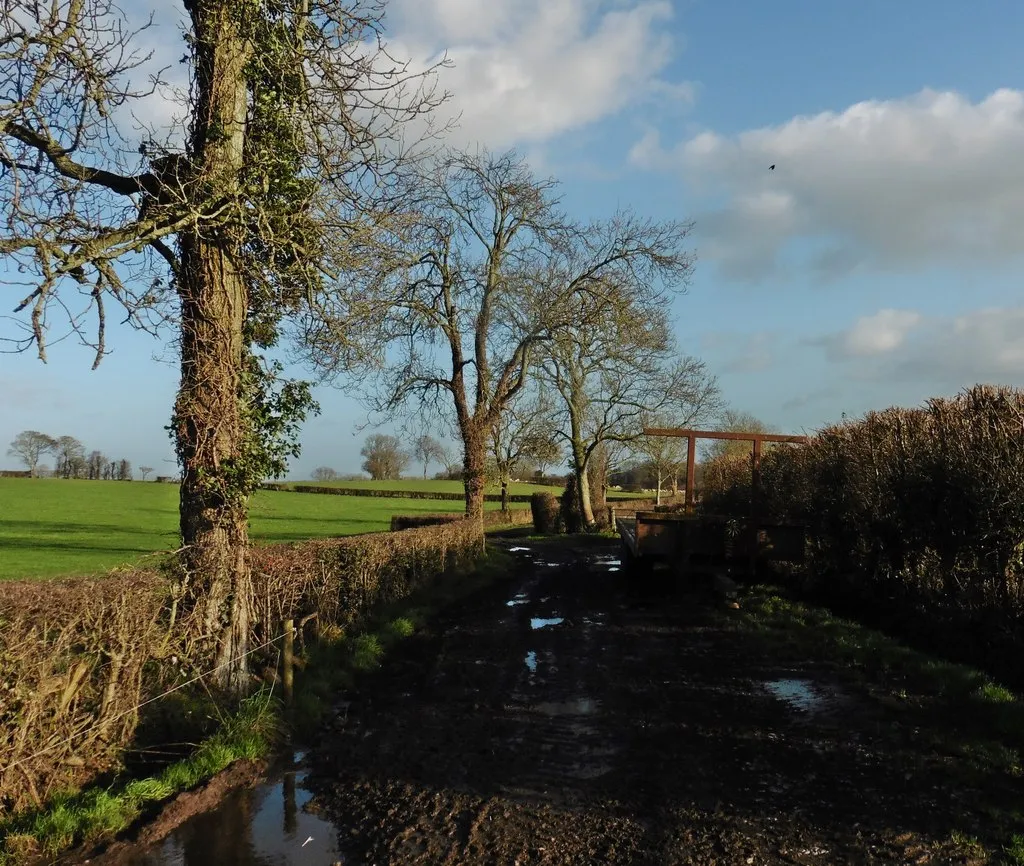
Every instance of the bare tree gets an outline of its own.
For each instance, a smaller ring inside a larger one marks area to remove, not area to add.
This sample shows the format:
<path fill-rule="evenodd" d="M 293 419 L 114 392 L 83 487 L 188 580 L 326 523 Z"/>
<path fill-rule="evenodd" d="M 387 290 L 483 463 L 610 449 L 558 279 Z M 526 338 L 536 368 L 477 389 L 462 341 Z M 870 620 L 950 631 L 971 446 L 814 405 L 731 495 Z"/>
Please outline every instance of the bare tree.
<path fill-rule="evenodd" d="M 139 471 L 141 475 L 141 480 L 144 481 L 146 480 L 146 476 L 152 472 L 153 472 L 153 467 L 145 466 L 140 466 Z"/>
<path fill-rule="evenodd" d="M 312 474 L 312 479 L 321 482 L 326 482 L 336 480 L 338 477 L 338 473 L 331 467 L 322 466 L 316 468 Z"/>
<path fill-rule="evenodd" d="M 77 438 L 65 435 L 58 438 L 54 450 L 56 461 L 54 475 L 67 479 L 78 478 L 87 478 L 89 473 L 89 464 L 85 454 L 84 446 Z"/>
<path fill-rule="evenodd" d="M 0 253 L 27 284 L 16 310 L 28 318 L 14 348 L 34 348 L 45 361 L 48 335 L 63 315 L 68 331 L 93 348 L 97 364 L 106 350 L 108 306 L 119 306 L 126 321 L 151 330 L 168 315 L 177 321 L 182 376 L 172 421 L 181 473 L 182 586 L 215 655 L 220 686 L 244 687 L 251 587 L 246 555 L 248 495 L 295 448 L 281 443 L 312 404 L 307 391 L 289 382 L 274 396 L 275 369 L 260 362 L 260 352 L 275 343 L 282 317 L 294 312 L 354 263 L 392 217 L 393 171 L 405 158 L 402 129 L 438 102 L 420 76 L 390 56 L 381 38 L 382 3 L 377 0 L 282 0 L 272 3 L 239 3 L 234 0 L 182 0 L 189 22 L 184 59 L 191 71 L 191 91 L 181 95 L 187 126 L 183 153 L 149 136 L 129 142 L 114 124 L 143 93 L 130 82 L 145 59 L 143 39 L 111 0 L 55 0 L 51 3 L 5 3 L 0 21 L 0 211 L 4 216 Z"/>
<path fill-rule="evenodd" d="M 442 450 L 438 456 L 438 460 L 444 468 L 445 474 L 449 479 L 461 479 L 462 475 L 462 462 L 458 452 L 446 446 L 442 446 Z"/>
<path fill-rule="evenodd" d="M 50 452 L 54 449 L 56 443 L 54 439 L 46 434 L 32 430 L 26 430 L 18 434 L 11 442 L 7 452 L 9 456 L 17 457 L 28 469 L 32 477 L 36 477 L 40 460 L 43 454 Z"/>
<path fill-rule="evenodd" d="M 398 480 L 409 461 L 409 455 L 402 449 L 400 441 L 396 437 L 383 434 L 372 434 L 367 439 L 360 453 L 365 458 L 361 468 L 369 474 L 373 480 Z"/>
<path fill-rule="evenodd" d="M 103 479 L 109 464 L 108 458 L 101 451 L 95 450 L 90 452 L 87 458 L 87 478 L 91 480 L 99 480 Z"/>
<path fill-rule="evenodd" d="M 77 438 L 65 435 L 57 438 L 52 450 L 55 456 L 55 465 L 54 474 L 59 477 L 68 478 L 78 477 L 80 467 L 85 466 L 84 446 Z"/>
<path fill-rule="evenodd" d="M 428 464 L 433 461 L 443 463 L 444 455 L 444 446 L 436 439 L 424 433 L 415 440 L 413 450 L 413 458 L 423 465 L 423 478 L 426 479 L 428 475 Z"/>
<path fill-rule="evenodd" d="M 492 428 L 490 445 L 501 490 L 501 509 L 508 512 L 509 485 L 515 468 L 523 461 L 539 460 L 549 463 L 557 459 L 560 449 L 553 431 L 553 404 L 542 392 L 533 395 L 531 400 L 521 399 L 525 391 L 512 401 Z"/>
<path fill-rule="evenodd" d="M 362 308 L 363 354 L 355 357 L 349 345 L 334 346 L 328 333 L 313 334 L 314 360 L 325 369 L 352 368 L 352 362 L 375 361 L 384 372 L 372 379 L 364 378 L 371 408 L 388 416 L 404 411 L 439 411 L 459 432 L 463 444 L 466 514 L 482 520 L 488 439 L 512 399 L 523 389 L 538 348 L 578 319 L 584 300 L 617 295 L 620 286 L 657 278 L 670 283 L 687 275 L 690 260 L 678 248 L 687 227 L 676 223 L 652 224 L 628 213 L 584 227 L 571 222 L 557 209 L 554 180 L 538 180 L 517 154 L 453 153 L 438 160 L 417 179 L 420 219 L 401 237 L 408 266 L 386 278 Z M 348 321 L 359 312 L 351 298 L 339 299 L 337 317 Z"/>
<path fill-rule="evenodd" d="M 53 455 L 56 460 L 56 465 L 53 470 L 53 474 L 65 478 L 74 478 L 78 477 L 80 467 L 85 465 L 85 446 L 73 436 L 58 436 L 53 445 Z"/>
<path fill-rule="evenodd" d="M 716 428 L 723 431 L 738 432 L 770 433 L 778 432 L 775 427 L 764 422 L 751 413 L 743 410 L 728 409 L 722 415 L 721 421 Z M 730 456 L 748 456 L 751 452 L 751 443 L 742 441 L 713 440 L 705 447 L 705 456 L 708 461 Z M 774 447 L 774 443 L 765 443 L 766 448 Z"/>
<path fill-rule="evenodd" d="M 590 489 L 590 464 L 598 448 L 611 443 L 632 443 L 641 436 L 645 418 L 668 411 L 673 417 L 693 419 L 708 417 L 720 410 L 721 402 L 717 382 L 698 358 L 677 356 L 670 335 L 667 294 L 648 282 L 633 282 L 629 289 L 602 301 L 580 326 L 565 330 L 551 344 L 541 364 L 542 376 L 562 398 L 559 432 L 568 449 L 586 525 L 594 524 L 594 498 Z M 603 490 L 596 503 L 604 507 Z"/>

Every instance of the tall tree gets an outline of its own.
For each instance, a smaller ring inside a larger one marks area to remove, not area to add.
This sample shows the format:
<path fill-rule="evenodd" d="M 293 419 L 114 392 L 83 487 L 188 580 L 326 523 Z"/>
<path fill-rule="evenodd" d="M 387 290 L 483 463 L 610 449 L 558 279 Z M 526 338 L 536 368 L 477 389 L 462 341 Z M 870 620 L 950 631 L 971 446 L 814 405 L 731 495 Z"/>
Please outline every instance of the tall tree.
<path fill-rule="evenodd" d="M 56 444 L 54 439 L 46 434 L 33 430 L 25 430 L 18 434 L 11 442 L 7 452 L 9 456 L 17 457 L 28 469 L 34 478 L 37 473 L 37 469 L 42 455 L 53 450 Z"/>
<path fill-rule="evenodd" d="M 391 274 L 361 311 L 348 297 L 337 300 L 337 319 L 361 324 L 355 331 L 365 339 L 360 353 L 347 344 L 335 346 L 328 331 L 314 335 L 314 359 L 329 370 L 352 366 L 352 362 L 377 362 L 382 373 L 368 380 L 371 407 L 387 415 L 430 407 L 452 420 L 462 440 L 466 513 L 482 520 L 488 443 L 492 428 L 525 384 L 538 348 L 578 318 L 585 298 L 597 299 L 617 294 L 617 286 L 657 277 L 671 283 L 687 274 L 690 260 L 678 247 L 687 227 L 677 223 L 652 223 L 628 213 L 583 227 L 571 222 L 558 210 L 554 181 L 537 179 L 519 155 L 454 152 L 435 162 L 416 179 L 419 219 L 400 237 L 408 266 Z"/>
<path fill-rule="evenodd" d="M 375 480 L 398 480 L 409 461 L 409 454 L 402 449 L 400 440 L 394 436 L 382 434 L 372 434 L 367 439 L 360 453 L 365 458 L 361 468 Z"/>
<path fill-rule="evenodd" d="M 87 460 L 87 477 L 92 480 L 99 480 L 105 478 L 105 473 L 109 466 L 109 460 L 102 452 L 95 450 L 89 453 Z"/>
<path fill-rule="evenodd" d="M 594 524 L 594 498 L 590 489 L 591 461 L 599 448 L 615 443 L 633 443 L 641 436 L 645 418 L 668 411 L 675 417 L 693 420 L 714 414 L 721 406 L 717 382 L 700 359 L 677 355 L 670 334 L 668 310 L 670 294 L 650 281 L 635 277 L 616 291 L 587 304 L 592 308 L 577 326 L 563 330 L 548 348 L 541 362 L 542 376 L 561 398 L 559 433 L 567 447 L 586 525 Z"/>
<path fill-rule="evenodd" d="M 54 474 L 60 477 L 67 478 L 77 477 L 84 469 L 86 464 L 84 446 L 76 437 L 64 435 L 57 438 L 53 447 L 53 452 L 55 456 L 55 467 Z"/>
<path fill-rule="evenodd" d="M 281 442 L 312 404 L 300 383 L 272 384 L 279 369 L 260 362 L 259 353 L 276 342 L 281 317 L 297 309 L 357 258 L 388 217 L 392 171 L 402 158 L 401 129 L 437 102 L 418 77 L 389 55 L 380 36 L 382 4 L 374 0 L 184 0 L 191 88 L 183 97 L 187 126 L 184 151 L 154 140 L 127 141 L 113 122 L 140 94 L 129 81 L 142 62 L 142 38 L 111 0 L 56 0 L 47 4 L 23 3 L 0 19 L 0 165 L 0 199 L 5 220 L 0 253 L 10 258 L 10 271 L 29 275 L 30 283 L 17 309 L 29 316 L 20 344 L 46 358 L 47 335 L 59 311 L 70 311 L 69 328 L 95 350 L 95 365 L 104 356 L 108 304 L 120 305 L 130 322 L 145 328 L 171 309 L 177 322 L 182 377 L 171 423 L 182 473 L 180 496 L 183 584 L 215 657 L 221 686 L 244 686 L 251 582 L 246 556 L 248 495 L 296 446 Z M 83 316 L 92 310 L 96 329 L 87 334 Z M 73 310 L 77 292 L 85 309 Z"/>
<path fill-rule="evenodd" d="M 423 478 L 426 479 L 428 474 L 428 467 L 430 462 L 435 462 L 443 463 L 445 456 L 445 449 L 441 442 L 425 433 L 416 438 L 413 448 L 413 458 L 423 465 Z"/>

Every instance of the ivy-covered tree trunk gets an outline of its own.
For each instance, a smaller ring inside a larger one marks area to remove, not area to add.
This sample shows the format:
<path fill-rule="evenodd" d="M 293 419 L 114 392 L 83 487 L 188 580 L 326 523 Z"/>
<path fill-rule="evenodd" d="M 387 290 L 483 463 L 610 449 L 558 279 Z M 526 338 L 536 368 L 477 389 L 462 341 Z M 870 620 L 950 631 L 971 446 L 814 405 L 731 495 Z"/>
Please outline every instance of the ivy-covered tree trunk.
<path fill-rule="evenodd" d="M 191 593 L 206 634 L 216 644 L 217 684 L 238 691 L 245 686 L 252 581 L 248 565 L 247 486 L 244 462 L 249 431 L 241 397 L 244 354 L 243 329 L 248 309 L 248 288 L 239 268 L 230 224 L 205 231 L 201 223 L 180 234 L 181 380 L 175 411 L 176 450 L 183 469 L 180 498 L 180 526 L 184 549 L 183 562 Z M 194 176 L 206 195 L 221 194 L 228 200 L 237 189 L 243 161 L 247 110 L 247 85 L 244 72 L 251 45 L 241 36 L 231 0 L 199 0 L 186 4 L 195 25 L 197 111 L 188 154 Z"/>
<path fill-rule="evenodd" d="M 464 445 L 464 484 L 466 503 L 466 514 L 468 518 L 482 522 L 483 518 L 486 477 L 486 440 L 484 435 L 472 419 L 463 426 L 462 433 Z"/>

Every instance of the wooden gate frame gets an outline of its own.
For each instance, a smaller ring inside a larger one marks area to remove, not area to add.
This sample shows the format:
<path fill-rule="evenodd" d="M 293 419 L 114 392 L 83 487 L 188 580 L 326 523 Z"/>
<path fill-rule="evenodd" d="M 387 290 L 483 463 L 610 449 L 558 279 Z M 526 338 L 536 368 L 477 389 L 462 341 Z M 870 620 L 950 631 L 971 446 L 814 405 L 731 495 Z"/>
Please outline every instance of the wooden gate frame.
<path fill-rule="evenodd" d="M 643 428 L 644 436 L 659 436 L 679 438 L 687 438 L 687 475 L 685 499 L 686 513 L 692 513 L 695 508 L 695 448 L 697 439 L 711 439 L 733 441 L 748 441 L 752 443 L 751 465 L 752 469 L 752 516 L 757 516 L 760 488 L 760 466 L 762 443 L 772 442 L 808 445 L 811 438 L 807 436 L 785 435 L 753 432 L 705 431 L 686 428 Z"/>

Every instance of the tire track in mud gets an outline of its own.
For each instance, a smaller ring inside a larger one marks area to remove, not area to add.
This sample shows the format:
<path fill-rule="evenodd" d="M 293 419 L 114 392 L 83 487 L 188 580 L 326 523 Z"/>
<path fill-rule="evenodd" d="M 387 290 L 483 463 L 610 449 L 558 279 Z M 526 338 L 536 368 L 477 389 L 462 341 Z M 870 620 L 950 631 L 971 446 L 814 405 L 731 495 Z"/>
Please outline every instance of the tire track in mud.
<path fill-rule="evenodd" d="M 623 580 L 613 543 L 576 549 L 554 544 L 514 551 L 524 565 L 509 589 L 488 590 L 446 614 L 428 634 L 415 637 L 367 683 L 313 753 L 314 807 L 337 825 L 345 864 L 580 863 L 779 864 L 983 863 L 945 845 L 951 820 L 970 799 L 970 790 L 953 790 L 940 762 L 911 750 L 894 755 L 882 716 L 844 692 L 835 671 L 819 665 L 781 666 L 760 655 L 757 643 L 730 625 L 730 616 L 695 595 L 634 595 Z"/>

